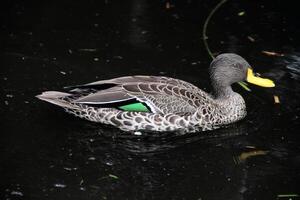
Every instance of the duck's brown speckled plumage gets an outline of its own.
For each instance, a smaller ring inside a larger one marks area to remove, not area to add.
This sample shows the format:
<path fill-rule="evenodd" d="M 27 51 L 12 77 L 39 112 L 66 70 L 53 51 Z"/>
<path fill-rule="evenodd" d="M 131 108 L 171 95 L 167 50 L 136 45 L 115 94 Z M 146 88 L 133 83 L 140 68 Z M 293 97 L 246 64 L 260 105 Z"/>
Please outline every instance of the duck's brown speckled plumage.
<path fill-rule="evenodd" d="M 80 117 L 94 122 L 98 122 L 115 126 L 125 131 L 138 131 L 142 130 L 157 131 L 174 131 L 193 132 L 201 130 L 210 130 L 231 123 L 238 121 L 246 116 L 246 108 L 244 100 L 239 94 L 232 91 L 230 86 L 232 82 L 230 82 L 222 88 L 222 77 L 216 80 L 212 80 L 212 85 L 215 90 L 213 94 L 208 94 L 192 84 L 184 81 L 172 78 L 159 76 L 129 76 L 95 82 L 79 86 L 74 86 L 71 90 L 66 93 L 51 91 L 43 92 L 38 98 L 60 106 L 66 109 L 66 111 Z M 127 111 L 111 106 L 115 103 L 121 103 L 129 100 L 135 100 L 143 103 L 150 108 L 148 112 Z M 247 62 L 242 59 L 238 55 L 239 66 L 234 65 L 232 68 L 242 74 L 240 79 L 234 80 L 234 82 L 244 80 L 246 75 L 243 69 L 248 67 Z M 217 75 L 212 71 L 211 76 Z M 238 56 L 231 53 L 229 56 Z M 102 86 L 108 87 L 105 90 Z M 223 92 L 217 91 L 219 88 Z M 217 66 L 211 66 L 212 69 Z M 225 60 L 228 59 L 228 54 Z"/>

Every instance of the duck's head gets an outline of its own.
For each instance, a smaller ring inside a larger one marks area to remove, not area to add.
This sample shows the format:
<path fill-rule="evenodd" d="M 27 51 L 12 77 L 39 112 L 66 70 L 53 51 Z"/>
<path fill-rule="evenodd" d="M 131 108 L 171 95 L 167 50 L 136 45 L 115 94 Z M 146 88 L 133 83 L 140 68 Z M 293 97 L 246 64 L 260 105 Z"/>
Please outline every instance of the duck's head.
<path fill-rule="evenodd" d="M 256 76 L 248 62 L 243 58 L 237 54 L 229 53 L 225 53 L 217 56 L 212 62 L 209 69 L 214 95 L 217 97 L 220 96 L 228 96 L 232 92 L 231 88 L 231 84 L 242 81 L 246 81 L 253 84 L 264 87 L 274 87 L 275 85 L 273 81 L 269 79 L 263 78 Z"/>

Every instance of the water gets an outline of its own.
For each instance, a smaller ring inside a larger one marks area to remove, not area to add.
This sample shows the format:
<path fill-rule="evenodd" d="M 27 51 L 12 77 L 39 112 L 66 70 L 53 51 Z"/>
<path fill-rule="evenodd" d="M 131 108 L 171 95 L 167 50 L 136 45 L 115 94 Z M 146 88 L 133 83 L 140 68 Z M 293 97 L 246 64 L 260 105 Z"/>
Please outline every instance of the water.
<path fill-rule="evenodd" d="M 245 57 L 262 75 L 273 79 L 276 83 L 276 89 L 265 89 L 251 86 L 252 92 L 248 93 L 237 85 L 233 88 L 243 95 L 247 103 L 248 115 L 246 119 L 223 129 L 202 133 L 183 135 L 145 133 L 141 136 L 131 135 L 110 127 L 87 122 L 70 116 L 54 106 L 37 100 L 34 96 L 45 90 L 60 90 L 63 86 L 83 83 L 126 75 L 141 74 L 171 76 L 191 82 L 209 91 L 207 68 L 210 60 L 201 40 L 202 25 L 209 12 L 217 2 L 205 1 L 172 1 L 170 9 L 163 1 L 134 0 L 123 2 L 107 1 L 89 1 L 84 4 L 71 1 L 62 3 L 46 2 L 33 3 L 16 1 L 3 8 L 4 22 L 1 26 L 2 51 L 1 56 L 1 92 L 2 130 L 0 136 L 1 158 L 0 173 L 1 171 L 0 193 L 1 199 L 204 199 L 297 199 L 297 197 L 284 198 L 279 195 L 300 194 L 299 183 L 299 136 L 297 132 L 299 125 L 299 83 L 300 71 L 299 26 L 297 19 L 296 7 L 285 2 L 251 1 L 229 1 L 216 13 L 208 27 L 208 41 L 213 52 L 235 52 Z M 272 51 L 285 54 L 283 56 L 267 56 L 261 51 Z M 273 94 L 279 96 L 281 104 L 274 104 Z M 237 14 L 244 11 L 242 17 Z"/>

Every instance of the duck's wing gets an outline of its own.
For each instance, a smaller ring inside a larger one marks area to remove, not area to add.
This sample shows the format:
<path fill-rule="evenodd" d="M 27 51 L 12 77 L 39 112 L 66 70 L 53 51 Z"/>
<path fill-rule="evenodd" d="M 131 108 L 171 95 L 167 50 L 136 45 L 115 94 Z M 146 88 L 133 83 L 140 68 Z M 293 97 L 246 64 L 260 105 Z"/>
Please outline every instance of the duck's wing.
<path fill-rule="evenodd" d="M 161 83 L 168 84 L 188 89 L 197 91 L 199 88 L 192 84 L 182 80 L 163 76 L 149 76 L 138 75 L 134 76 L 127 76 L 111 79 L 98 81 L 80 85 L 65 87 L 70 89 L 75 88 L 94 88 L 101 87 L 105 88 L 105 86 L 109 87 L 115 85 L 119 85 L 131 83 Z"/>
<path fill-rule="evenodd" d="M 209 95 L 202 91 L 201 95 L 199 96 L 198 92 L 190 88 L 184 87 L 180 84 L 176 85 L 160 81 L 160 82 L 141 81 L 139 82 L 127 81 L 133 79 L 124 77 L 107 82 L 99 82 L 95 85 L 112 84 L 116 85 L 104 90 L 97 91 L 88 95 L 79 97 L 79 98 L 73 100 L 73 103 L 82 104 L 90 104 L 94 106 L 104 106 L 108 107 L 116 105 L 120 109 L 131 111 L 139 111 L 168 114 L 166 113 L 181 114 L 190 114 L 195 112 L 198 107 L 208 102 Z M 73 89 L 73 91 L 79 92 L 85 89 Z M 89 87 L 95 84 L 90 84 Z M 139 80 L 142 77 L 138 77 Z M 136 80 L 137 77 L 133 78 Z"/>

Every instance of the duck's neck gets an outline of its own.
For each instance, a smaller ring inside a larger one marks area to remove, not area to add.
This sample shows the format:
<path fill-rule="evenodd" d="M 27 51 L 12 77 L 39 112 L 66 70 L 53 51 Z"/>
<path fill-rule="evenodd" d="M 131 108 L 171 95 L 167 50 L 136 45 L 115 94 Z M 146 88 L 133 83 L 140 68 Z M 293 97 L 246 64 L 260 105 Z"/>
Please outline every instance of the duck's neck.
<path fill-rule="evenodd" d="M 231 97 L 232 95 L 233 97 L 234 91 L 233 92 L 232 87 L 230 85 L 226 86 L 219 84 L 216 83 L 212 85 L 213 91 L 213 95 L 215 99 L 222 99 L 226 98 L 226 99 Z"/>

